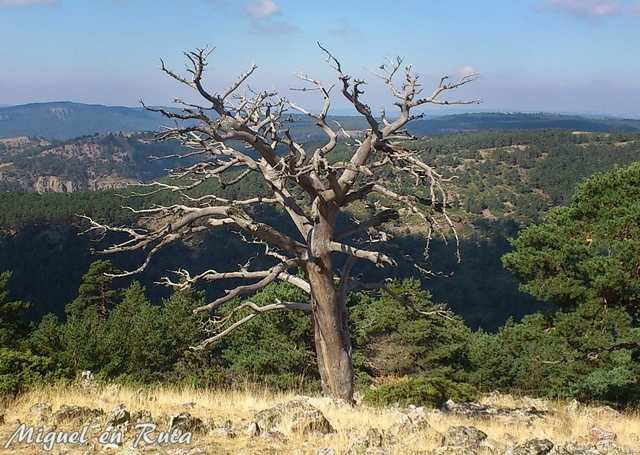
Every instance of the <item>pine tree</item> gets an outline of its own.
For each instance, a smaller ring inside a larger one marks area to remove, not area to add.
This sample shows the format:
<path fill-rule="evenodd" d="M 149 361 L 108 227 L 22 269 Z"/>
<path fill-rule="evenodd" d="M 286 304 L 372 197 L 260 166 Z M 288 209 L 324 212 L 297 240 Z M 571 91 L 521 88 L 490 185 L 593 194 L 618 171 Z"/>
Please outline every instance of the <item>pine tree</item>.
<path fill-rule="evenodd" d="M 169 342 L 160 308 L 151 304 L 147 299 L 144 293 L 144 289 L 138 282 L 134 282 L 126 291 L 123 299 L 111 313 L 105 327 L 104 333 L 100 340 L 99 351 L 104 367 L 102 373 L 108 377 L 119 377 L 126 376 L 132 379 L 141 380 L 148 380 L 157 378 L 173 366 L 169 361 Z"/>
<path fill-rule="evenodd" d="M 171 349 L 175 359 L 176 360 L 192 347 L 198 343 L 202 335 L 202 329 L 200 323 L 203 317 L 193 314 L 193 308 L 203 304 L 204 300 L 203 294 L 189 290 L 175 292 L 169 299 L 165 300 L 163 308 L 163 318 L 165 322 L 167 330 L 167 336 L 171 344 Z"/>
<path fill-rule="evenodd" d="M 543 223 L 526 227 L 513 243 L 514 251 L 503 258 L 503 263 L 522 283 L 521 289 L 537 298 L 550 301 L 564 308 L 574 308 L 584 302 L 595 302 L 605 307 L 622 307 L 638 320 L 640 315 L 640 202 L 640 162 L 628 167 L 594 175 L 579 186 L 568 207 L 559 208 L 550 212 Z"/>
<path fill-rule="evenodd" d="M 12 275 L 12 272 L 4 272 L 0 274 L 0 346 L 10 346 L 15 345 L 18 340 L 24 335 L 26 328 L 26 324 L 23 318 L 24 313 L 28 310 L 29 304 L 22 301 L 15 301 L 11 300 L 9 293 L 8 285 Z"/>
<path fill-rule="evenodd" d="M 118 274 L 118 270 L 109 261 L 99 260 L 92 263 L 87 273 L 83 277 L 78 293 L 78 296 L 71 304 L 67 305 L 66 310 L 68 316 L 77 316 L 83 313 L 87 309 L 95 309 L 98 315 L 103 321 L 107 319 L 109 310 L 114 307 L 120 296 L 120 291 L 113 288 L 113 279 L 110 275 Z"/>
<path fill-rule="evenodd" d="M 88 271 L 83 278 L 79 290 L 78 297 L 71 303 L 67 305 L 65 310 L 67 318 L 63 332 L 63 341 L 65 346 L 64 359 L 65 364 L 75 370 L 96 370 L 100 365 L 98 353 L 98 343 L 104 332 L 104 326 L 107 319 L 109 310 L 114 307 L 120 295 L 120 291 L 112 287 L 112 278 L 106 274 L 114 274 L 118 271 L 110 262 L 101 260 L 92 263 Z"/>

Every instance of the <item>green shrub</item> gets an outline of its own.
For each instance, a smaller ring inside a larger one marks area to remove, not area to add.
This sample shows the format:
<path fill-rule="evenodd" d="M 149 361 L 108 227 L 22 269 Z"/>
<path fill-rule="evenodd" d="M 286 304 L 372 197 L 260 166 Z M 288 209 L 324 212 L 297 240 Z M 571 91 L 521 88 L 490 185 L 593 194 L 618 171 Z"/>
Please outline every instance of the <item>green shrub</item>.
<path fill-rule="evenodd" d="M 223 339 L 214 348 L 212 355 L 219 354 L 214 359 L 220 363 L 230 376 L 244 382 L 256 381 L 278 389 L 287 389 L 298 385 L 302 376 L 314 382 L 318 376 L 313 345 L 313 333 L 311 319 L 308 314 L 301 312 L 284 311 L 265 314 L 250 321 Z M 251 301 L 260 306 L 279 300 L 286 301 L 303 301 L 306 297 L 299 289 L 286 283 L 277 283 L 269 286 L 251 298 Z M 238 318 L 245 317 L 244 313 L 238 314 Z"/>
<path fill-rule="evenodd" d="M 98 342 L 98 351 L 101 358 L 101 376 L 109 378 L 115 378 L 122 375 L 127 381 L 149 381 L 162 379 L 162 374 L 172 367 L 166 363 L 169 356 L 168 339 L 160 308 L 149 303 L 144 293 L 144 289 L 138 282 L 134 282 L 125 292 L 123 299 L 110 313 Z"/>
<path fill-rule="evenodd" d="M 38 356 L 26 351 L 22 351 L 14 350 L 2 347 L 0 350 L 0 398 L 4 396 L 12 396 L 22 391 L 31 385 L 43 379 L 51 369 L 51 360 L 46 357 Z"/>
<path fill-rule="evenodd" d="M 445 377 L 458 381 L 464 378 L 467 362 L 467 348 L 471 332 L 460 317 L 452 315 L 443 316 L 434 312 L 436 308 L 428 291 L 424 291 L 417 279 L 392 282 L 390 287 L 394 293 L 412 303 L 408 305 L 385 293 L 378 296 L 366 293 L 355 293 L 350 297 L 349 312 L 354 351 L 353 358 L 358 381 L 362 383 L 369 383 L 371 378 L 408 376 Z"/>
<path fill-rule="evenodd" d="M 595 402 L 619 406 L 632 404 L 640 402 L 640 392 L 637 379 L 640 374 L 640 364 L 637 357 L 640 344 L 640 331 L 633 327 L 633 320 L 623 308 L 606 308 L 595 302 L 588 302 L 578 306 L 574 311 L 561 311 L 549 316 L 537 314 L 527 316 L 519 323 L 509 322 L 495 335 L 479 332 L 473 339 L 470 351 L 472 367 L 471 381 L 482 390 L 496 390 L 554 398 L 569 399 L 573 398 L 587 402 Z"/>
<path fill-rule="evenodd" d="M 409 378 L 385 384 L 373 389 L 366 390 L 364 397 L 364 402 L 377 406 L 388 406 L 396 404 L 403 406 L 413 405 L 440 408 L 449 399 L 459 402 L 466 402 L 474 400 L 477 396 L 477 391 L 472 385 L 460 383 L 441 377 L 423 378 Z"/>

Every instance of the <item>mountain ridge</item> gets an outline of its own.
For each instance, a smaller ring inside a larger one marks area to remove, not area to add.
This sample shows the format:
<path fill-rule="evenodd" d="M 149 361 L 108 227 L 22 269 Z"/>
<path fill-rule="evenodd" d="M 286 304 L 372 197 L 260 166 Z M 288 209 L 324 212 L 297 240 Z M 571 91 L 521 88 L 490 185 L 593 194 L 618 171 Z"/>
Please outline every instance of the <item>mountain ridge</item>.
<path fill-rule="evenodd" d="M 87 104 L 68 101 L 30 103 L 12 106 L 0 106 L 0 138 L 8 138 L 21 136 L 38 137 L 57 140 L 65 140 L 87 135 L 125 132 L 131 133 L 155 131 L 171 123 L 160 114 L 149 111 L 141 107 L 109 106 L 98 104 Z M 419 135 L 471 131 L 490 129 L 538 129 L 549 128 L 596 132 L 640 132 L 640 119 L 602 116 L 544 113 L 494 112 L 474 112 L 468 113 L 429 116 L 413 121 L 410 126 L 410 132 Z M 316 128 L 312 121 L 305 116 L 294 114 L 293 131 L 297 129 L 300 136 L 309 140 L 321 139 L 323 133 Z M 342 115 L 336 115 L 331 118 L 339 122 L 347 130 L 366 129 L 366 123 L 361 117 Z"/>

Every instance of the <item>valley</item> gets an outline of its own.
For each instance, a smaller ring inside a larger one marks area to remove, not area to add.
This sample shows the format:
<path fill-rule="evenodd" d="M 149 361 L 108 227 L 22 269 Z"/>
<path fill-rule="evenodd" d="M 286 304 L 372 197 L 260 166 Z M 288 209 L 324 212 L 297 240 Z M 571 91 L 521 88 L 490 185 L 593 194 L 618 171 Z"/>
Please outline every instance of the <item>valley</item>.
<path fill-rule="evenodd" d="M 521 227 L 540 221 L 550 208 L 567 204 L 577 184 L 590 175 L 640 160 L 640 136 L 633 133 L 600 133 L 553 130 L 492 130 L 431 136 L 407 143 L 410 148 L 421 151 L 426 160 L 451 177 L 452 211 L 462 233 L 462 262 L 458 265 L 448 246 L 435 241 L 434 269 L 444 276 L 423 281 L 437 301 L 446 303 L 474 327 L 496 329 L 510 317 L 519 318 L 547 306 L 518 291 L 518 282 L 501 266 L 500 258 L 510 250 L 508 239 L 516 236 Z M 149 134 L 106 135 L 89 136 L 66 141 L 22 138 L 3 142 L 0 155 L 5 167 L 0 169 L 0 184 L 5 190 L 0 196 L 0 227 L 4 233 L 0 242 L 0 268 L 13 270 L 16 294 L 34 303 L 32 311 L 36 318 L 50 311 L 62 315 L 63 302 L 72 299 L 80 279 L 92 258 L 90 251 L 93 246 L 87 237 L 77 235 L 86 228 L 77 214 L 84 214 L 108 223 L 129 224 L 135 219 L 123 205 L 141 206 L 142 198 L 121 199 L 130 189 L 124 187 L 129 183 L 162 178 L 165 169 L 176 164 L 175 160 L 154 160 L 149 157 L 174 154 L 177 146 L 171 143 L 153 143 Z M 166 290 L 153 284 L 164 270 L 176 268 L 186 257 L 196 270 L 213 258 L 216 266 L 223 270 L 233 266 L 214 253 L 223 240 L 218 235 L 199 239 L 192 245 L 181 245 L 158 256 L 157 263 L 139 277 L 155 299 L 166 295 Z M 248 197 L 261 191 L 259 182 L 249 176 L 241 184 L 223 188 L 214 179 L 193 195 L 202 195 L 211 190 L 224 197 Z M 398 247 L 407 252 L 415 252 L 420 243 L 410 222 L 403 221 L 395 229 Z M 152 195 L 147 205 L 179 202 L 171 193 Z M 409 261 L 398 265 L 398 276 L 417 276 Z M 135 261 L 135 254 L 111 258 L 122 267 Z M 227 247 L 243 252 L 247 247 L 229 238 Z M 335 152 L 338 161 L 346 144 L 342 143 Z M 206 288 L 211 296 L 220 291 L 214 286 Z M 49 269 L 49 273 L 33 274 L 37 268 Z M 28 243 L 34 254 L 22 254 Z M 55 279 L 57 269 L 68 280 Z M 488 273 L 494 278 L 490 283 L 481 278 Z M 278 214 L 263 214 L 272 220 Z M 364 209 L 356 204 L 352 210 Z M 372 267 L 374 276 L 380 272 Z"/>

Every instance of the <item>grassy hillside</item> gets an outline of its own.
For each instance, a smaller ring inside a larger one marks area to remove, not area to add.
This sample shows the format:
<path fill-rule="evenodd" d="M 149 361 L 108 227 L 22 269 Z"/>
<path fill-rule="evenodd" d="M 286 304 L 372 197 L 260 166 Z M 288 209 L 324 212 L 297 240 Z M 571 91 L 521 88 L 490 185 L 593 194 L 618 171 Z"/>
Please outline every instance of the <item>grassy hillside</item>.
<path fill-rule="evenodd" d="M 549 208 L 567 203 L 578 182 L 594 173 L 640 161 L 640 134 L 622 133 L 581 133 L 557 130 L 514 130 L 510 131 L 491 131 L 442 136 L 421 140 L 411 145 L 417 150 L 426 150 L 427 159 L 456 179 L 454 185 L 460 205 L 478 221 L 514 220 L 522 225 L 538 220 Z"/>

